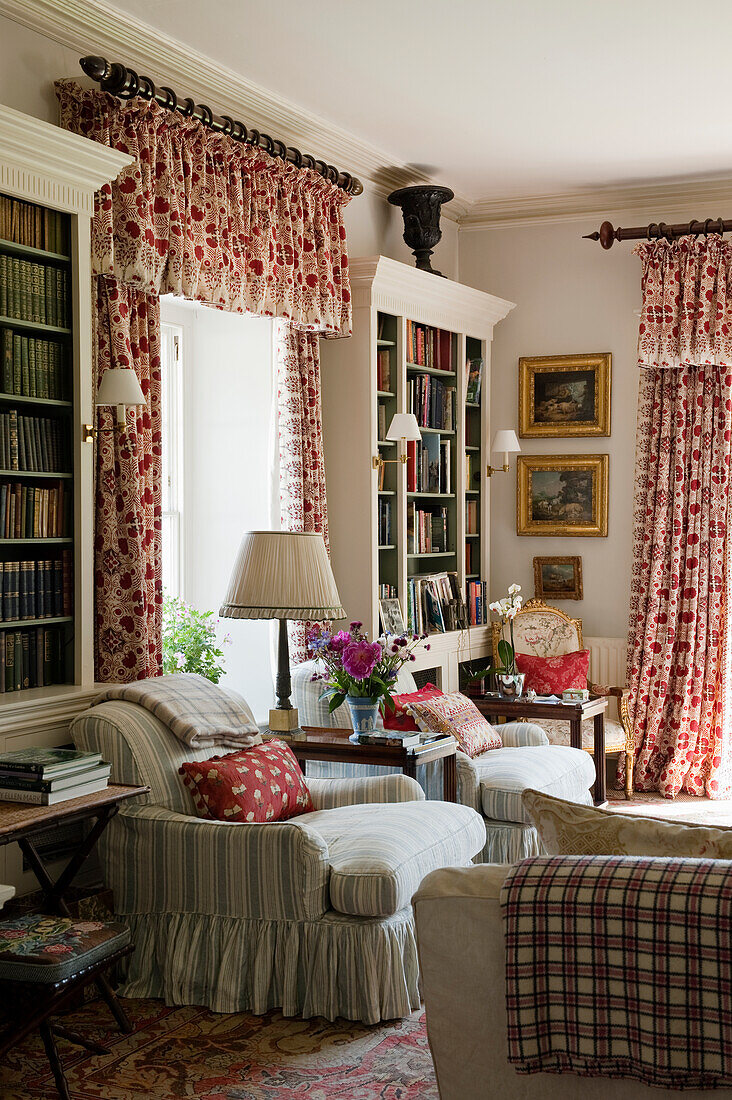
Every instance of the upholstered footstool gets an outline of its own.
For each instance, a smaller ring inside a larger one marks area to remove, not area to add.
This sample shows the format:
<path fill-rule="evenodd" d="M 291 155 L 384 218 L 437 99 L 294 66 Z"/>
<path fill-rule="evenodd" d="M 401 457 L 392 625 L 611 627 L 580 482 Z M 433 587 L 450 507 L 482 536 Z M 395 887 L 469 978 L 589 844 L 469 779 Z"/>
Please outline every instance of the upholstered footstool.
<path fill-rule="evenodd" d="M 551 745 L 540 726 L 532 723 L 513 723 L 511 730 L 506 726 L 499 727 L 505 747 L 488 751 L 472 759 L 461 753 L 457 753 L 458 786 L 459 800 L 482 814 L 486 827 L 486 846 L 474 862 L 497 863 L 511 863 L 542 854 L 543 850 L 538 833 L 522 804 L 523 790 L 530 788 L 570 801 L 587 805 L 592 805 L 591 788 L 595 779 L 595 769 L 592 757 L 582 750 Z"/>
<path fill-rule="evenodd" d="M 56 1034 L 93 1053 L 108 1053 L 107 1049 L 82 1037 L 59 1024 L 49 1024 L 49 1017 L 63 1008 L 76 992 L 95 981 L 99 974 L 132 951 L 129 928 L 111 922 L 77 921 L 69 918 L 29 913 L 15 920 L 0 922 L 0 1001 L 13 1005 L 13 1021 L 0 1039 L 0 1058 L 35 1028 L 39 1029 L 53 1073 L 58 1094 L 66 1100 L 71 1098 L 55 1040 Z"/>

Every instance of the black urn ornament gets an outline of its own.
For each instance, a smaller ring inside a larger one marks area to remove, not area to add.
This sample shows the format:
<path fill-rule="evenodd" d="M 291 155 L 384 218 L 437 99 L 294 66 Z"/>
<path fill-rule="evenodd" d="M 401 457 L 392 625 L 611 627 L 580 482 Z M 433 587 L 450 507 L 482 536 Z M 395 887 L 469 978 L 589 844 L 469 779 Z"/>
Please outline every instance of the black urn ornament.
<path fill-rule="evenodd" d="M 426 184 L 406 187 L 394 191 L 387 197 L 390 204 L 401 207 L 404 221 L 404 240 L 415 256 L 417 268 L 438 275 L 443 275 L 432 268 L 430 261 L 433 249 L 443 236 L 440 227 L 441 206 L 454 198 L 454 192 L 449 188 Z"/>

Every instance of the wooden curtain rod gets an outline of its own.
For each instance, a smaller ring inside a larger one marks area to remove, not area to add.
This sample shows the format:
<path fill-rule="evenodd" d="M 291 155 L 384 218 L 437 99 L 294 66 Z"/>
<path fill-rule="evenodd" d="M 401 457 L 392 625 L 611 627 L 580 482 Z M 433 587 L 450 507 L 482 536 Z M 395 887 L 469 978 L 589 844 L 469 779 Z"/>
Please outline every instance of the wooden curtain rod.
<path fill-rule="evenodd" d="M 721 217 L 717 219 L 707 219 L 703 222 L 695 220 L 689 222 L 670 225 L 663 223 L 651 223 L 645 227 L 621 228 L 615 229 L 609 221 L 603 222 L 599 230 L 582 237 L 599 242 L 604 249 L 610 249 L 614 241 L 637 240 L 645 239 L 649 240 L 665 238 L 670 241 L 680 236 L 689 235 L 697 235 L 713 233 L 721 234 L 732 231 L 732 220 L 723 220 Z"/>
<path fill-rule="evenodd" d="M 80 59 L 81 69 L 104 90 L 122 99 L 128 99 L 137 96 L 157 102 L 163 108 L 177 111 L 187 118 L 195 118 L 213 131 L 222 133 L 237 141 L 262 148 L 268 153 L 294 164 L 298 168 L 305 167 L 316 171 L 351 195 L 359 195 L 364 191 L 361 181 L 347 172 L 340 172 L 337 168 L 298 150 L 253 128 L 248 128 L 241 122 L 226 115 L 216 116 L 206 104 L 196 105 L 190 97 L 180 99 L 173 90 L 165 86 L 157 87 L 151 79 L 120 63 L 111 63 L 99 56 L 87 56 Z"/>

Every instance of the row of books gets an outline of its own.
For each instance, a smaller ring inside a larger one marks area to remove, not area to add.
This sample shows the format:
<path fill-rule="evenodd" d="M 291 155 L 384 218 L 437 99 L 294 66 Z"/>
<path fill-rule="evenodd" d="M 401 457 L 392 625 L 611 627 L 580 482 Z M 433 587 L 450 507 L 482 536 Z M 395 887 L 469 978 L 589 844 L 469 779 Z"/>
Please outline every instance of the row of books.
<path fill-rule="evenodd" d="M 389 348 L 380 348 L 377 352 L 377 389 L 383 391 L 391 391 L 391 353 Z"/>
<path fill-rule="evenodd" d="M 456 422 L 456 389 L 454 385 L 446 385 L 440 380 L 431 375 L 415 374 L 407 380 L 407 411 L 414 413 L 420 426 L 435 428 L 447 431 L 454 431 Z"/>
<path fill-rule="evenodd" d="M 474 499 L 465 501 L 465 509 L 466 534 L 479 534 L 479 504 L 478 500 Z"/>
<path fill-rule="evenodd" d="M 66 270 L 53 264 L 43 264 L 0 253 L 0 314 L 34 323 L 46 324 L 65 328 L 69 326 L 70 312 L 68 299 L 69 293 L 69 276 Z"/>
<path fill-rule="evenodd" d="M 100 753 L 79 751 L 72 749 L 52 749 L 30 748 L 10 751 L 0 754 L 0 800 L 42 805 L 51 805 L 106 789 L 112 765 L 103 761 Z"/>
<path fill-rule="evenodd" d="M 65 486 L 63 480 L 50 487 L 41 487 L 4 481 L 0 486 L 0 538 L 11 539 L 36 538 L 69 538 L 71 530 L 72 494 Z"/>
<path fill-rule="evenodd" d="M 0 460 L 3 469 L 27 472 L 63 472 L 70 464 L 68 440 L 68 425 L 59 419 L 21 415 L 15 408 L 0 414 Z"/>
<path fill-rule="evenodd" d="M 423 437 L 422 442 L 414 441 L 407 441 L 407 491 L 425 493 L 450 493 L 452 481 L 452 440 L 442 439 L 439 435 L 430 433 Z"/>
<path fill-rule="evenodd" d="M 65 550 L 60 557 L 53 560 L 0 561 L 0 620 L 4 622 L 49 618 L 73 615 L 72 556 L 70 550 Z"/>
<path fill-rule="evenodd" d="M 480 397 L 484 362 L 482 358 L 466 359 L 465 375 L 466 387 L 466 403 L 471 404 L 478 404 L 480 401 Z"/>
<path fill-rule="evenodd" d="M 64 348 L 56 341 L 24 336 L 5 327 L 2 331 L 2 391 L 17 396 L 61 400 L 69 400 L 68 379 Z"/>
<path fill-rule="evenodd" d="M 452 352 L 452 334 L 448 331 L 435 328 L 407 320 L 406 325 L 406 347 L 408 363 L 440 370 L 449 371 L 454 371 Z"/>
<path fill-rule="evenodd" d="M 407 629 L 413 633 L 442 633 L 463 628 L 468 625 L 457 573 L 449 571 L 409 578 L 407 584 Z"/>
<path fill-rule="evenodd" d="M 0 194 L 0 239 L 65 255 L 69 252 L 68 218 L 60 212 Z"/>
<path fill-rule="evenodd" d="M 387 583 L 380 583 L 378 586 L 378 595 L 379 599 L 394 599 L 398 598 L 398 593 L 397 588 L 395 585 Z"/>
<path fill-rule="evenodd" d="M 390 545 L 392 542 L 392 515 L 391 502 L 383 499 L 379 499 L 378 504 L 378 541 L 379 545 Z"/>
<path fill-rule="evenodd" d="M 466 586 L 468 622 L 472 625 L 486 625 L 490 620 L 490 613 L 488 605 L 487 581 L 468 581 Z"/>
<path fill-rule="evenodd" d="M 479 546 L 476 541 L 466 540 L 465 545 L 465 563 L 466 575 L 468 576 L 480 573 L 480 553 Z"/>
<path fill-rule="evenodd" d="M 447 509 L 443 507 L 429 510 L 417 508 L 413 502 L 407 502 L 407 554 L 438 553 L 448 551 Z"/>
<path fill-rule="evenodd" d="M 478 489 L 480 484 L 480 478 L 482 466 L 479 454 L 472 452 L 466 452 L 464 457 L 465 473 L 465 483 L 466 489 Z"/>
<path fill-rule="evenodd" d="M 0 630 L 0 692 L 9 692 L 64 683 L 63 638 L 60 627 L 37 627 L 14 631 Z"/>

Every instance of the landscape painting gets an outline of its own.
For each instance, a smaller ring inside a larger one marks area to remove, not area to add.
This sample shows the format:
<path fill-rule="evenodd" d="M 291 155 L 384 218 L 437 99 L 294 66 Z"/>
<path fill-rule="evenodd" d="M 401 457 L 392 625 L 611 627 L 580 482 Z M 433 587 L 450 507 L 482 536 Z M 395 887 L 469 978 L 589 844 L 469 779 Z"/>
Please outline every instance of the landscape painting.
<path fill-rule="evenodd" d="M 610 435 L 611 373 L 611 353 L 591 355 L 519 358 L 519 389 L 520 435 L 524 437 L 545 437 Z"/>
<path fill-rule="evenodd" d="M 533 561 L 534 567 L 535 597 L 544 600 L 559 600 L 564 599 L 579 600 L 583 599 L 582 570 L 582 559 L 578 556 L 553 556 L 551 557 L 534 557 Z"/>
<path fill-rule="evenodd" d="M 562 456 L 536 455 L 519 455 L 517 470 L 517 534 L 522 535 L 585 536 L 607 536 L 608 473 L 609 459 L 607 454 Z"/>

